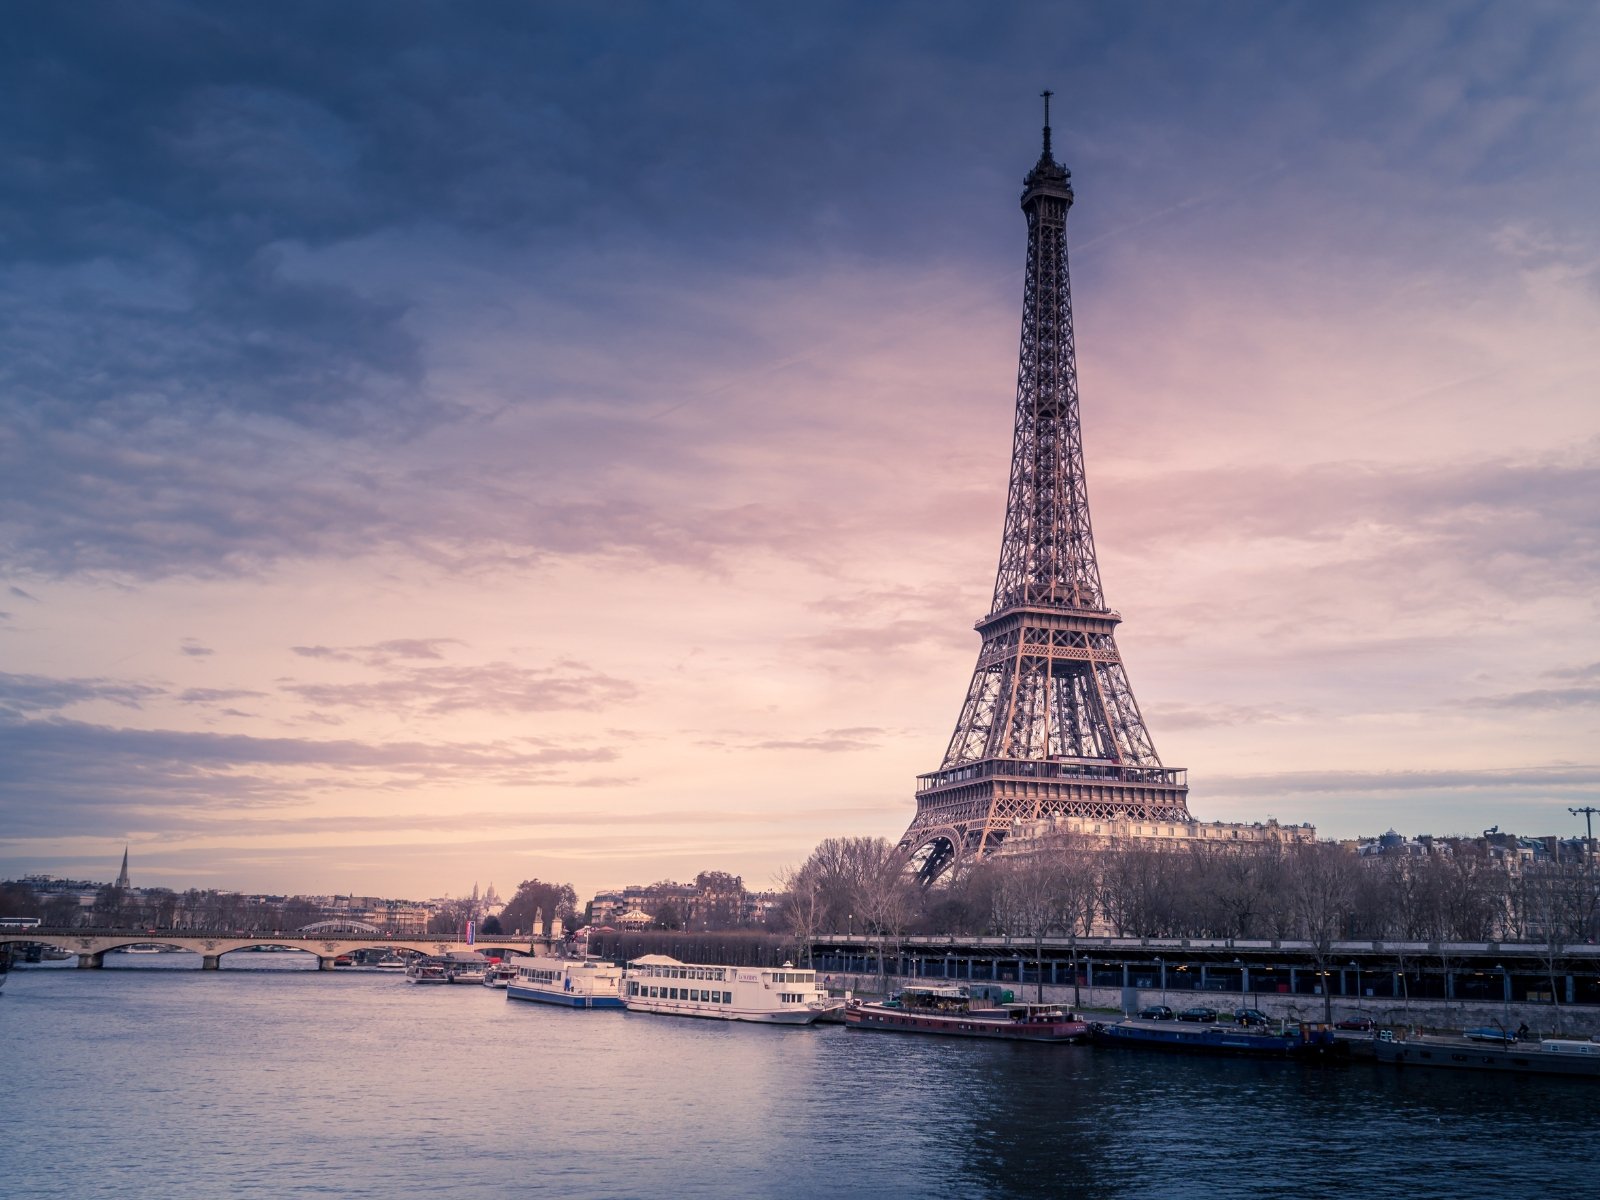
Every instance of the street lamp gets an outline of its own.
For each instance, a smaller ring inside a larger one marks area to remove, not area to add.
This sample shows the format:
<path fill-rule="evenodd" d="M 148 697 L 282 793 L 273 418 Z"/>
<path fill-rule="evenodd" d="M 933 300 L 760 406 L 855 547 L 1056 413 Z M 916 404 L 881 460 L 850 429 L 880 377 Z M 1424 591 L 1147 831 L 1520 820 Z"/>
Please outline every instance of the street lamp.
<path fill-rule="evenodd" d="M 1504 1022 L 1501 1030 L 1508 1035 L 1508 1042 L 1510 1031 L 1510 990 L 1508 969 L 1502 964 L 1496 964 L 1496 969 L 1500 971 L 1502 978 L 1502 995 L 1504 1018 Z"/>
<path fill-rule="evenodd" d="M 1163 956 L 1157 956 L 1155 961 L 1157 962 L 1162 998 L 1162 1003 L 1165 1007 L 1167 1000 L 1167 993 L 1165 964 Z"/>
<path fill-rule="evenodd" d="M 1356 978 L 1356 1006 L 1359 1011 L 1362 992 L 1361 985 L 1360 965 L 1357 961 L 1352 960 L 1349 965 L 1354 969 Z"/>

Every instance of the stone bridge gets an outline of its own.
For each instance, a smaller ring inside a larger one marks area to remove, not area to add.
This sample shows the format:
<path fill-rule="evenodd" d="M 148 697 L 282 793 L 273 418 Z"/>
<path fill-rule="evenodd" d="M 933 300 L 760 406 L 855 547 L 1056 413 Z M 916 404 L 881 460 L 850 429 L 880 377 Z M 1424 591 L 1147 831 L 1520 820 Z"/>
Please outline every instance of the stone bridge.
<path fill-rule="evenodd" d="M 265 947 L 283 948 L 315 954 L 321 970 L 332 970 L 336 959 L 360 950 L 382 950 L 405 954 L 433 955 L 462 950 L 475 950 L 490 954 L 527 953 L 549 948 L 549 939 L 492 935 L 474 943 L 431 935 L 408 936 L 326 931 L 315 933 L 249 933 L 184 930 L 148 930 L 53 929 L 40 927 L 28 929 L 0 928 L 0 945 L 43 945 L 76 954 L 79 968 L 102 968 L 105 953 L 136 945 L 168 946 L 202 955 L 202 969 L 217 970 L 222 956 L 234 951 Z"/>

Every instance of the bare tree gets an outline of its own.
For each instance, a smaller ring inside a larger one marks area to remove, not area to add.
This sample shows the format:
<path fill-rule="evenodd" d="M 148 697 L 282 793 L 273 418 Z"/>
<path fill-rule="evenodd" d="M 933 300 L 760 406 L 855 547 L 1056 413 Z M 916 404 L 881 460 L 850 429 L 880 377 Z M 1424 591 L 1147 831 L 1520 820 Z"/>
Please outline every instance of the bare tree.
<path fill-rule="evenodd" d="M 919 908 L 917 893 L 905 874 L 903 858 L 886 838 L 829 838 L 820 843 L 794 875 L 799 887 L 812 894 L 806 901 L 808 919 L 835 932 L 859 921 L 863 931 L 876 938 L 880 988 L 886 987 L 886 955 L 890 938 L 898 944 Z"/>
<path fill-rule="evenodd" d="M 1354 893 L 1358 863 L 1353 854 L 1337 845 L 1326 842 L 1298 846 L 1291 865 L 1293 902 L 1300 928 L 1310 945 L 1324 1000 L 1325 1022 L 1332 1024 L 1332 1013 L 1329 965 L 1333 943 L 1344 936 Z"/>
<path fill-rule="evenodd" d="M 1037 974 L 1037 1000 L 1043 1002 L 1043 966 L 1042 943 L 1045 938 L 1072 928 L 1076 919 L 1075 897 L 1067 863 L 1061 854 L 1044 851 L 1005 860 L 998 866 L 998 881 L 994 893 L 996 925 L 1008 935 L 1029 938 L 1033 943 Z"/>
<path fill-rule="evenodd" d="M 1126 844 L 1102 853 L 1101 879 L 1102 901 L 1107 917 L 1118 936 L 1165 936 L 1172 932 L 1174 905 L 1173 886 L 1173 855 L 1145 846 Z"/>
<path fill-rule="evenodd" d="M 912 884 L 905 874 L 903 858 L 892 843 L 882 838 L 849 839 L 855 878 L 853 897 L 858 914 L 864 918 L 867 930 L 876 936 L 880 992 L 886 991 L 886 950 L 891 937 L 898 947 L 916 907 Z"/>
<path fill-rule="evenodd" d="M 821 923 L 825 910 L 822 885 L 816 872 L 809 869 L 810 861 L 800 867 L 786 868 L 779 875 L 780 885 L 785 893 L 780 916 L 795 940 L 797 952 L 808 966 L 812 963 L 813 944 L 821 928 Z"/>

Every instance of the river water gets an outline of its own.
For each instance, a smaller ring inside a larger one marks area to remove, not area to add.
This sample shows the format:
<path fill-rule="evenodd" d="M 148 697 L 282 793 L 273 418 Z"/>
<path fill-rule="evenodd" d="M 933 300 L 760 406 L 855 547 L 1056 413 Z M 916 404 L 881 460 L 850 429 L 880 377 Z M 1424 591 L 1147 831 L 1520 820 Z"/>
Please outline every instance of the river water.
<path fill-rule="evenodd" d="M 1580 1081 L 1398 1072 L 1365 1064 L 1253 1063 L 1074 1047 L 982 1043 L 824 1028 L 783 1029 L 616 1012 L 577 1012 L 518 1002 L 486 987 L 420 987 L 373 969 L 314 972 L 303 955 L 233 954 L 216 973 L 192 970 L 193 956 L 107 956 L 107 970 L 14 969 L 0 1001 L 4 1137 L 0 1137 L 0 1197 L 492 1197 L 1040 1197 L 1593 1196 L 1600 1167 L 1600 1087 Z"/>

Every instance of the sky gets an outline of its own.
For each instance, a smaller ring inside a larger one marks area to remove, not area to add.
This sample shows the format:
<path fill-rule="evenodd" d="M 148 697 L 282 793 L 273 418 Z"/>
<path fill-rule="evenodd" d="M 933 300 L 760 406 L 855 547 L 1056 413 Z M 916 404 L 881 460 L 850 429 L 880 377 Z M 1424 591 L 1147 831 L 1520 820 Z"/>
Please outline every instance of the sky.
<path fill-rule="evenodd" d="M 915 775 L 938 767 L 976 658 L 1004 517 L 1025 243 L 1020 182 L 1040 153 L 1040 89 L 1053 88 L 1054 147 L 1077 189 L 1069 227 L 1087 475 L 1102 573 L 1131 682 L 1163 762 L 1189 770 L 1191 812 L 1202 819 L 1308 821 L 1322 833 L 1578 833 L 1600 782 L 1600 16 L 1592 3 L 809 3 L 88 3 L 16 8 L 0 38 L 0 844 L 0 873 L 111 879 L 127 844 L 135 885 L 432 897 L 537 877 L 593 890 L 723 869 L 764 887 L 827 836 L 900 836 L 912 818 Z"/>

